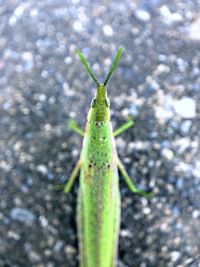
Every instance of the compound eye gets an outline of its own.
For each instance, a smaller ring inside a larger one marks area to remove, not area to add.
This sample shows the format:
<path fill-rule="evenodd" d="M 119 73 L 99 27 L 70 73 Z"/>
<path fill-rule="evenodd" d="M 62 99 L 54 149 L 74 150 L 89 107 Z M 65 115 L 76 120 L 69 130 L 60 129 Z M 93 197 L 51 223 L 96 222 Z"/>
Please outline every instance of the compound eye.
<path fill-rule="evenodd" d="M 95 104 L 96 100 L 94 98 L 91 103 L 91 107 L 94 108 L 95 106 Z"/>
<path fill-rule="evenodd" d="M 107 98 L 107 100 L 105 100 L 105 103 L 106 107 L 110 107 L 110 102 Z"/>

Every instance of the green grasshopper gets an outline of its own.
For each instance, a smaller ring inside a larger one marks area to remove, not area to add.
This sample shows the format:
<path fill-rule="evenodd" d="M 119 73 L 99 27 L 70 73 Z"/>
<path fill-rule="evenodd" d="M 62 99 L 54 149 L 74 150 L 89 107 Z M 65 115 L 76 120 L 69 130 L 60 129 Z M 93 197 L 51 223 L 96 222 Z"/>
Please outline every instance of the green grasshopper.
<path fill-rule="evenodd" d="M 132 181 L 125 169 L 117 154 L 115 142 L 114 138 L 133 125 L 133 121 L 128 121 L 117 130 L 113 132 L 110 120 L 110 107 L 109 100 L 107 96 L 106 86 L 113 72 L 114 71 L 123 52 L 123 48 L 120 48 L 109 71 L 103 84 L 98 82 L 87 61 L 79 50 L 76 51 L 87 71 L 94 81 L 96 85 L 96 94 L 94 99 L 92 100 L 90 109 L 88 113 L 85 133 L 81 130 L 76 122 L 71 121 L 70 128 L 84 137 L 82 149 L 80 157 L 64 189 L 65 192 L 68 193 L 80 171 L 80 185 L 78 194 L 77 213 L 77 219 L 80 255 L 80 267 L 116 267 L 119 228 L 120 224 L 120 202 L 119 181 L 118 170 L 120 171 L 131 191 L 148 197 L 150 193 L 137 188 Z"/>

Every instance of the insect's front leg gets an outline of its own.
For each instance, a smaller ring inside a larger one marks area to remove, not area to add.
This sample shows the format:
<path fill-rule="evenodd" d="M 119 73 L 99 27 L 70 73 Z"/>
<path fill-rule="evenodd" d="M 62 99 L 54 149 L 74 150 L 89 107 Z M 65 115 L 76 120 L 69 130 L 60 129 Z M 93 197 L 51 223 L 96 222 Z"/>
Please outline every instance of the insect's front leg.
<path fill-rule="evenodd" d="M 120 160 L 118 158 L 118 163 L 117 165 L 121 173 L 124 178 L 127 185 L 131 192 L 142 195 L 142 196 L 149 197 L 153 196 L 153 193 L 151 192 L 146 192 L 136 187 L 133 182 L 131 178 L 128 174 L 126 170 L 125 169 L 125 168 Z"/>
<path fill-rule="evenodd" d="M 81 129 L 76 121 L 72 119 L 70 119 L 68 125 L 69 128 L 73 130 L 77 133 L 82 136 L 84 136 L 84 131 Z"/>
<path fill-rule="evenodd" d="M 125 131 L 134 125 L 134 121 L 133 120 L 129 120 L 121 126 L 116 130 L 115 130 L 113 134 L 114 136 L 115 137 L 119 135 L 123 132 Z"/>

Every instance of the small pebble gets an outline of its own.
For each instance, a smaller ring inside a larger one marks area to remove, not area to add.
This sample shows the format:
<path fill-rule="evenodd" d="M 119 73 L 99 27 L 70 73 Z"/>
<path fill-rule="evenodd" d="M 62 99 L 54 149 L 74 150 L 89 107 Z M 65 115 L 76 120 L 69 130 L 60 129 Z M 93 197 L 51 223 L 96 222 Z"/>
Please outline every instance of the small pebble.
<path fill-rule="evenodd" d="M 168 24 L 172 24 L 176 22 L 179 22 L 183 20 L 183 18 L 181 14 L 177 12 L 172 13 L 167 5 L 163 5 L 162 7 L 161 5 L 160 12 L 161 16 L 163 17 L 163 21 Z"/>
<path fill-rule="evenodd" d="M 10 230 L 8 233 L 8 237 L 13 239 L 17 241 L 18 240 L 20 240 L 20 235 L 19 234 L 15 232 Z"/>
<path fill-rule="evenodd" d="M 46 219 L 47 218 L 41 215 L 40 217 L 39 215 L 39 222 L 41 223 L 42 227 L 46 227 L 48 224 L 48 220 Z"/>
<path fill-rule="evenodd" d="M 65 253 L 69 256 L 71 256 L 76 253 L 76 249 L 73 247 L 69 245 L 67 245 L 64 250 L 65 250 Z"/>
<path fill-rule="evenodd" d="M 167 148 L 164 148 L 162 151 L 163 156 L 167 158 L 168 160 L 172 160 L 174 156 L 174 155 L 173 151 Z"/>
<path fill-rule="evenodd" d="M 110 25 L 106 25 L 103 27 L 103 31 L 104 35 L 105 35 L 109 37 L 111 37 L 113 34 L 113 30 L 111 26 Z"/>
<path fill-rule="evenodd" d="M 192 216 L 195 220 L 196 219 L 200 216 L 200 211 L 198 210 L 194 210 L 192 214 Z"/>
<path fill-rule="evenodd" d="M 173 106 L 175 113 L 183 118 L 194 118 L 196 115 L 196 106 L 195 101 L 191 98 L 187 97 L 183 97 L 182 99 L 174 101 L 173 104 Z"/>
<path fill-rule="evenodd" d="M 75 21 L 73 25 L 73 29 L 77 32 L 82 32 L 83 30 L 83 26 L 81 22 L 82 21 L 76 20 L 78 21 Z"/>
<path fill-rule="evenodd" d="M 175 262 L 177 261 L 180 256 L 180 252 L 176 251 L 174 251 L 170 253 L 172 261 Z"/>
<path fill-rule="evenodd" d="M 38 165 L 37 167 L 37 171 L 42 174 L 45 175 L 48 173 L 48 168 L 44 165 Z"/>
<path fill-rule="evenodd" d="M 31 250 L 28 255 L 29 258 L 32 263 L 36 263 L 40 261 L 41 260 L 41 256 L 36 252 L 37 251 Z"/>
<path fill-rule="evenodd" d="M 32 212 L 27 209 L 21 208 L 13 208 L 10 213 L 10 215 L 12 219 L 23 223 L 30 224 L 34 223 L 36 219 L 36 215 Z"/>
<path fill-rule="evenodd" d="M 54 248 L 53 248 L 56 253 L 60 252 L 60 251 L 63 246 L 64 242 L 60 240 L 58 240 L 54 246 Z"/>
<path fill-rule="evenodd" d="M 188 30 L 188 34 L 189 32 L 188 36 L 191 40 L 198 41 L 200 41 L 200 30 L 199 32 L 200 24 L 200 16 L 198 16 L 196 20 L 191 24 L 189 25 Z"/>
<path fill-rule="evenodd" d="M 145 22 L 149 22 L 151 19 L 151 17 L 150 12 L 149 14 L 146 10 L 142 9 L 138 8 L 140 9 L 136 9 L 134 13 L 136 18 L 141 21 Z"/>
<path fill-rule="evenodd" d="M 182 190 L 184 187 L 184 179 L 182 177 L 178 178 L 178 180 L 176 181 L 176 185 L 177 189 Z"/>
<path fill-rule="evenodd" d="M 128 237 L 131 238 L 133 237 L 133 235 L 129 230 L 121 229 L 120 232 L 120 236 L 128 238 Z"/>
<path fill-rule="evenodd" d="M 190 120 L 185 120 L 185 121 L 181 123 L 180 127 L 181 133 L 185 135 L 189 133 L 190 130 L 192 125 L 192 121 Z"/>

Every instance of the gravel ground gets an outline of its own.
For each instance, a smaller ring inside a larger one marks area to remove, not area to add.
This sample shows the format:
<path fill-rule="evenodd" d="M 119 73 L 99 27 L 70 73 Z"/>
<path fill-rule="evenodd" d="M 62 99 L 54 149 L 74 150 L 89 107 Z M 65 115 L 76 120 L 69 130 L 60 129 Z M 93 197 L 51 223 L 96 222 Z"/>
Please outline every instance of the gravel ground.
<path fill-rule="evenodd" d="M 82 140 L 66 126 L 70 118 L 76 118 L 83 129 L 90 102 L 95 92 L 94 84 L 88 76 L 74 52 L 77 45 L 89 60 L 99 79 L 103 79 L 120 44 L 126 48 L 118 68 L 108 86 L 108 92 L 111 100 L 112 120 L 114 128 L 120 125 L 130 116 L 135 118 L 135 126 L 122 135 L 116 140 L 119 154 L 128 171 L 141 188 L 154 190 L 156 196 L 150 200 L 131 194 L 121 180 L 122 216 L 119 250 L 119 267 L 200 267 L 200 160 L 199 145 L 200 129 L 199 125 L 200 77 L 200 4 L 196 0 L 174 1 L 151 0 L 131 1 L 78 1 L 51 0 L 37 1 L 8 0 L 0 2 L 0 170 L 0 267 L 74 267 L 78 265 L 77 234 L 75 212 L 78 182 L 69 195 L 55 191 L 55 185 L 66 181 L 80 153 Z"/>

